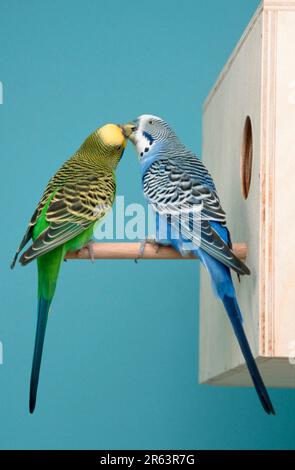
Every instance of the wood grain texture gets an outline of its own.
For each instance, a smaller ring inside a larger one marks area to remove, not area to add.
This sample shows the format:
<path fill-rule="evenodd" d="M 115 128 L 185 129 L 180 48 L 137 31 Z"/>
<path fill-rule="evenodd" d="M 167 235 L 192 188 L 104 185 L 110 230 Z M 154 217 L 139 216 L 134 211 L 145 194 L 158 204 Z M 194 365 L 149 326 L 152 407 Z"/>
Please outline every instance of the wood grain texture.
<path fill-rule="evenodd" d="M 264 0 L 261 5 L 263 6 L 264 10 L 271 10 L 288 11 L 295 10 L 295 1 L 293 0 Z"/>
<path fill-rule="evenodd" d="M 118 243 L 120 242 L 112 243 L 110 242 L 106 243 L 100 242 L 92 244 L 93 255 L 95 259 L 136 259 L 139 257 L 140 249 L 140 243 L 126 242 Z M 171 247 L 158 245 L 147 243 L 145 247 L 144 252 L 140 259 L 145 259 L 170 260 L 181 259 L 183 260 L 196 259 L 196 257 L 192 255 L 183 258 L 178 252 Z M 78 251 L 67 253 L 66 259 L 90 259 L 90 254 L 88 248 L 84 248 Z M 233 244 L 233 252 L 241 259 L 245 259 L 247 255 L 247 247 L 245 243 Z"/>

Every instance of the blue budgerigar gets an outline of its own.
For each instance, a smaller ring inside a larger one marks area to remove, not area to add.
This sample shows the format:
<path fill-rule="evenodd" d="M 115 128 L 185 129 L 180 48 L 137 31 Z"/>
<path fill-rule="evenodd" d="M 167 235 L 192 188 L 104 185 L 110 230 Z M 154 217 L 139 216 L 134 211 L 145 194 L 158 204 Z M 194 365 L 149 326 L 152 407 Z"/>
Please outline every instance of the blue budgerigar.
<path fill-rule="evenodd" d="M 241 315 L 231 275 L 230 268 L 239 275 L 251 274 L 248 267 L 239 259 L 235 256 L 231 248 L 230 234 L 226 226 L 226 217 L 222 207 L 212 178 L 202 162 L 196 155 L 186 148 L 166 122 L 160 118 L 152 115 L 143 115 L 133 121 L 122 126 L 135 146 L 140 162 L 144 195 L 157 214 L 157 242 L 162 243 L 169 243 L 183 254 L 188 250 L 198 256 L 210 275 L 214 292 L 222 302 L 230 320 L 247 365 L 259 398 L 264 409 L 269 414 L 275 414 L 271 401 L 256 364 L 244 331 Z M 167 228 L 164 238 L 159 227 L 165 218 Z"/>

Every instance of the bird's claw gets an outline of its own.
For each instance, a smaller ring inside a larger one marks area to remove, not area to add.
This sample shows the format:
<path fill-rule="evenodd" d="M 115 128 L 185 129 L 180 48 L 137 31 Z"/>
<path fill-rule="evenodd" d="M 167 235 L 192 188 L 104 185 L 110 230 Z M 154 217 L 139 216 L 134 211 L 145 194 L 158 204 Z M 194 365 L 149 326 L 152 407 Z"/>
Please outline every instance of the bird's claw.
<path fill-rule="evenodd" d="M 139 252 L 137 257 L 134 261 L 136 262 L 134 263 L 138 263 L 138 260 L 143 258 L 144 253 L 146 245 L 149 244 L 153 245 L 155 248 L 155 253 L 158 253 L 160 246 L 156 239 L 145 239 L 140 242 Z"/>
<path fill-rule="evenodd" d="M 91 241 L 87 243 L 84 248 L 86 248 L 88 251 L 90 259 L 92 263 L 95 261 L 93 245 L 93 243 L 95 242 Z"/>

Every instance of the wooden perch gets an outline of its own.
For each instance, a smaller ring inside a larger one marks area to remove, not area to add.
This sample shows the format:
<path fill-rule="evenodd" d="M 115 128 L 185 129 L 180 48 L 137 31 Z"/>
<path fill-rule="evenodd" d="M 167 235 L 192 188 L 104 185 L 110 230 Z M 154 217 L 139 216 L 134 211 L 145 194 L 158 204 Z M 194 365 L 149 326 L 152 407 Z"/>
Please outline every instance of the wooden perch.
<path fill-rule="evenodd" d="M 95 259 L 135 259 L 139 258 L 140 246 L 140 242 L 126 242 L 106 243 L 101 242 L 97 243 L 93 243 L 91 247 Z M 196 257 L 192 255 L 183 258 L 174 248 L 166 246 L 162 246 L 146 242 L 143 256 L 139 259 L 195 259 Z M 84 248 L 75 252 L 68 252 L 65 259 L 90 259 L 90 254 L 88 248 Z M 233 250 L 237 257 L 241 259 L 245 259 L 247 255 L 247 246 L 245 243 L 233 244 Z"/>

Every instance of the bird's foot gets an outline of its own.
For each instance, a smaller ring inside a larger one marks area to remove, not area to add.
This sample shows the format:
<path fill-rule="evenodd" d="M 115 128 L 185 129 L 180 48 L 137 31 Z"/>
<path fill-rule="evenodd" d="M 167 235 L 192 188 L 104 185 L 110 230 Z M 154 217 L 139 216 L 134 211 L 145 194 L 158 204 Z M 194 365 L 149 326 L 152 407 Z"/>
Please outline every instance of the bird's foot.
<path fill-rule="evenodd" d="M 93 245 L 94 243 L 94 241 L 90 241 L 83 247 L 86 248 L 88 251 L 91 262 L 94 262 L 95 261 Z"/>
<path fill-rule="evenodd" d="M 148 238 L 146 239 L 141 241 L 140 243 L 139 252 L 137 257 L 134 261 L 137 263 L 139 259 L 142 259 L 143 257 L 146 245 L 149 244 L 153 245 L 155 249 L 155 253 L 159 253 L 158 252 L 160 248 L 160 244 L 159 244 L 156 239 L 148 239 Z"/>

